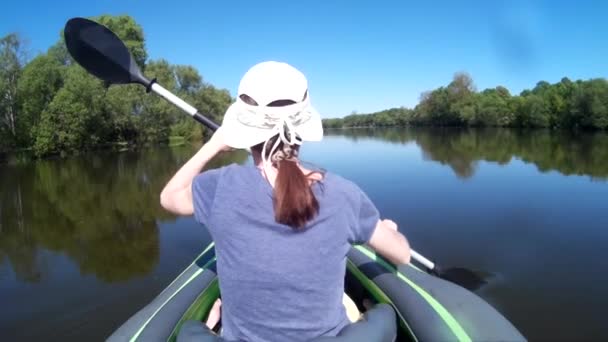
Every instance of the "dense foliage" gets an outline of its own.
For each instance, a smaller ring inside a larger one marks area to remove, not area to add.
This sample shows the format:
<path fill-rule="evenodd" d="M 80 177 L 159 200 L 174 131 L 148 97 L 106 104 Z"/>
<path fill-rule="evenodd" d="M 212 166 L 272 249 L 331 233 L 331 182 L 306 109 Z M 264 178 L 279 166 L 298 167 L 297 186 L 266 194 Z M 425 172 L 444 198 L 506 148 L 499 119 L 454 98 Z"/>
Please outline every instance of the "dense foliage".
<path fill-rule="evenodd" d="M 468 74 L 458 73 L 447 87 L 442 87 L 422 94 L 419 103 L 414 109 L 396 108 L 369 114 L 352 114 L 343 118 L 325 119 L 324 126 L 330 128 L 355 127 L 403 126 L 408 125 L 526 127 L 608 129 L 608 81 L 604 79 L 579 80 L 574 82 L 566 78 L 554 84 L 541 81 L 531 90 L 526 90 L 517 96 L 512 96 L 507 89 L 501 86 L 479 92 L 475 88 L 473 81 Z"/>
<path fill-rule="evenodd" d="M 174 106 L 155 96 L 146 96 L 144 88 L 135 85 L 107 87 L 103 82 L 90 75 L 73 61 L 62 38 L 45 53 L 27 61 L 21 39 L 17 34 L 10 34 L 0 39 L 0 154 L 11 150 L 32 148 L 37 155 L 63 154 L 104 146 L 129 145 L 169 141 L 169 136 L 177 136 L 187 139 L 201 139 L 202 127 L 182 113 Z M 196 69 L 190 66 L 172 65 L 164 60 L 148 60 L 142 28 L 129 16 L 104 16 L 92 18 L 107 26 L 123 40 L 137 62 L 149 78 L 157 78 L 162 85 L 198 108 L 201 112 L 208 113 L 215 120 L 219 120 L 232 100 L 228 91 L 218 89 L 206 83 Z"/>

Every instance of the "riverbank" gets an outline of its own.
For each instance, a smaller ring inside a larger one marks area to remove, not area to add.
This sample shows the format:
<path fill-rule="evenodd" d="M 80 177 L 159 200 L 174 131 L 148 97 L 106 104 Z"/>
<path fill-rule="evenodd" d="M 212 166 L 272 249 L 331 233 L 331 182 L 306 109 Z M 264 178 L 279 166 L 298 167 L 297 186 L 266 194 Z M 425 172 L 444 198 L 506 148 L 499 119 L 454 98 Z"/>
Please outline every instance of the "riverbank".
<path fill-rule="evenodd" d="M 37 156 L 33 148 L 20 148 L 13 151 L 4 152 L 0 152 L 0 164 L 14 165 L 27 163 L 34 160 L 45 159 L 58 159 L 77 156 L 101 151 L 106 152 L 119 152 L 134 151 L 155 146 L 162 147 L 177 147 L 192 144 L 197 144 L 197 140 L 190 140 L 182 136 L 170 136 L 167 141 L 163 142 L 149 143 L 144 143 L 120 142 L 95 146 L 95 147 L 85 150 L 59 153 L 42 156 Z"/>

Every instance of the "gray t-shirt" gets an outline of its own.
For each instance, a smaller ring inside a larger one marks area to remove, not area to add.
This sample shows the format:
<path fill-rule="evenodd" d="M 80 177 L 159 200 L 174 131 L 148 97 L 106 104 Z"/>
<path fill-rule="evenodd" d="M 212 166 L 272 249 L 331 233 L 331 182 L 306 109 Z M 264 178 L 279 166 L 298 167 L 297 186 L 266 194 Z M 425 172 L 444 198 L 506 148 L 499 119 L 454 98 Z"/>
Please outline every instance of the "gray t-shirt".
<path fill-rule="evenodd" d="M 297 231 L 288 226 L 277 223 L 274 218 L 272 195 L 273 189 L 254 165 L 232 165 L 203 172 L 194 179 L 192 191 L 196 221 L 206 225 L 216 245 L 217 268 L 222 299 L 222 315 L 223 337 L 229 340 L 262 341 L 305 341 L 320 336 L 335 336 L 348 322 L 342 302 L 347 251 L 352 244 L 365 243 L 369 240 L 379 218 L 379 212 L 362 190 L 353 183 L 332 173 L 325 173 L 323 181 L 313 184 L 313 191 L 319 203 L 319 213 L 303 230 Z"/>

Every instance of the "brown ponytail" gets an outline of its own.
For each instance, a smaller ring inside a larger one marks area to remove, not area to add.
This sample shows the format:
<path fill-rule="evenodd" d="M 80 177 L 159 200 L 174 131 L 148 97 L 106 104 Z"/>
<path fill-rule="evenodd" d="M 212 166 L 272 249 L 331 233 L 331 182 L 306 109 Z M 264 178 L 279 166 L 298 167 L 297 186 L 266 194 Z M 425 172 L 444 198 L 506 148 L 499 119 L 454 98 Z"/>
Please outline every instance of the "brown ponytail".
<path fill-rule="evenodd" d="M 297 160 L 298 145 L 288 146 L 287 149 L 281 141 L 276 151 L 290 154 L 272 163 L 278 170 L 278 174 L 276 178 L 273 195 L 273 199 L 275 218 L 277 222 L 287 225 L 295 229 L 303 228 L 308 221 L 315 217 L 319 210 L 319 205 L 312 191 L 310 184 L 309 175 L 305 175 L 299 167 Z M 268 146 L 273 146 L 279 138 L 278 135 L 268 140 L 267 145 L 266 154 L 270 153 Z M 264 143 L 252 147 L 252 150 L 261 154 Z M 272 160 L 273 156 L 265 156 Z"/>
<path fill-rule="evenodd" d="M 288 160 L 283 160 L 278 162 L 278 175 L 275 181 L 274 196 L 273 198 L 274 202 L 275 218 L 277 222 L 285 224 L 295 228 L 301 228 L 318 213 L 319 207 L 318 203 L 310 186 L 309 181 L 305 174 L 301 171 L 296 161 Z"/>

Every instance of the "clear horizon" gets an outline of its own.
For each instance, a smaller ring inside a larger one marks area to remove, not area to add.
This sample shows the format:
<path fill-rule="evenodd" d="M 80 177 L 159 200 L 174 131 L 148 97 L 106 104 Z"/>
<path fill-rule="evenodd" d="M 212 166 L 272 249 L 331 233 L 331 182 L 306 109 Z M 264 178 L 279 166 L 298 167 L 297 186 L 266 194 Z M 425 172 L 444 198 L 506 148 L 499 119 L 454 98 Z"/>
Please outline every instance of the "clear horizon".
<path fill-rule="evenodd" d="M 277 1 L 235 4 L 220 3 L 206 4 L 193 1 L 172 1 L 171 6 L 155 0 L 141 4 L 134 1 L 95 3 L 62 0 L 54 2 L 52 7 L 34 13 L 31 9 L 41 6 L 33 0 L 8 3 L 0 21 L 0 36 L 16 31 L 26 39 L 32 58 L 57 42 L 64 24 L 70 17 L 129 14 L 143 27 L 149 59 L 165 59 L 174 64 L 187 64 L 196 67 L 206 81 L 235 95 L 240 78 L 249 67 L 262 60 L 278 60 L 288 62 L 303 71 L 309 79 L 312 101 L 324 118 L 345 116 L 354 111 L 365 113 L 401 106 L 415 107 L 422 92 L 447 85 L 455 72 L 468 72 L 479 90 L 502 85 L 515 94 L 534 87 L 538 81 L 557 82 L 563 77 L 573 79 L 605 78 L 608 70 L 608 46 L 605 39 L 608 35 L 608 22 L 603 18 L 608 9 L 608 3 L 600 1 L 582 1 L 575 4 L 564 1 L 517 1 L 501 4 L 492 4 L 476 1 L 453 3 L 432 2 L 409 4 L 402 1 L 383 1 L 372 4 L 354 4 L 347 1 L 287 3 Z"/>

